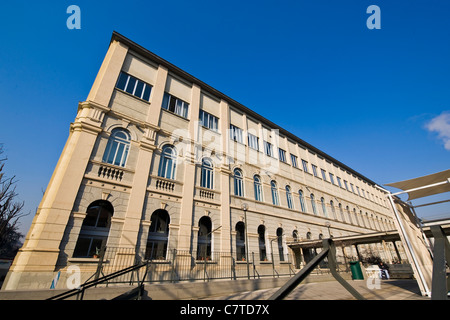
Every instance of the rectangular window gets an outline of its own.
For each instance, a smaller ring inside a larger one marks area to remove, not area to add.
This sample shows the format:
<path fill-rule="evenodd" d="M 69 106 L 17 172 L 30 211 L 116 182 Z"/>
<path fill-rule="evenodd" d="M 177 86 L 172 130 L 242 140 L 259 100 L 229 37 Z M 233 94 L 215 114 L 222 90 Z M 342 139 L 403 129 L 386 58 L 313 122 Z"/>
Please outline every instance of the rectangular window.
<path fill-rule="evenodd" d="M 330 180 L 333 185 L 335 184 L 334 177 L 335 176 L 331 173 L 329 173 Z"/>
<path fill-rule="evenodd" d="M 326 171 L 323 169 L 321 169 L 321 171 L 322 177 L 324 181 L 327 181 L 326 175 Z"/>
<path fill-rule="evenodd" d="M 266 155 L 273 157 L 273 148 L 272 144 L 266 141 L 264 141 L 264 151 Z"/>
<path fill-rule="evenodd" d="M 350 186 L 353 193 L 355 193 L 354 186 L 351 182 L 350 185 Z"/>
<path fill-rule="evenodd" d="M 348 184 L 346 180 L 344 180 L 344 184 L 346 189 L 348 190 L 346 191 L 350 191 L 348 187 Z"/>
<path fill-rule="evenodd" d="M 298 163 L 297 158 L 298 160 L 297 156 L 296 156 L 292 154 L 291 155 L 291 162 L 293 167 L 298 168 Z"/>
<path fill-rule="evenodd" d="M 184 118 L 187 118 L 189 105 L 188 103 L 171 95 L 167 93 L 164 93 L 162 108 L 178 115 Z"/>
<path fill-rule="evenodd" d="M 199 115 L 199 119 L 200 123 L 202 126 L 217 132 L 218 130 L 218 118 L 202 110 L 200 110 Z"/>
<path fill-rule="evenodd" d="M 342 185 L 341 178 L 339 177 L 337 177 L 337 179 L 339 187 L 343 188 L 342 187 Z"/>
<path fill-rule="evenodd" d="M 357 192 L 359 196 L 361 196 L 359 187 L 357 186 L 356 185 Z"/>
<path fill-rule="evenodd" d="M 259 150 L 259 139 L 258 137 L 253 135 L 249 133 L 248 134 L 248 144 L 250 148 L 257 150 Z"/>
<path fill-rule="evenodd" d="M 308 162 L 302 159 L 302 163 L 303 169 L 305 172 L 308 172 Z"/>
<path fill-rule="evenodd" d="M 317 176 L 318 178 L 317 167 L 316 165 L 312 165 L 313 174 L 316 178 Z"/>
<path fill-rule="evenodd" d="M 287 162 L 286 159 L 286 154 L 285 150 L 284 150 L 280 148 L 279 149 L 279 160 L 286 163 Z"/>
<path fill-rule="evenodd" d="M 135 78 L 122 71 L 117 82 L 116 87 L 117 88 L 144 100 L 149 101 L 152 87 L 151 85 Z"/>
<path fill-rule="evenodd" d="M 243 138 L 242 129 L 239 128 L 233 125 L 230 125 L 230 139 L 235 141 L 238 142 L 243 143 Z"/>

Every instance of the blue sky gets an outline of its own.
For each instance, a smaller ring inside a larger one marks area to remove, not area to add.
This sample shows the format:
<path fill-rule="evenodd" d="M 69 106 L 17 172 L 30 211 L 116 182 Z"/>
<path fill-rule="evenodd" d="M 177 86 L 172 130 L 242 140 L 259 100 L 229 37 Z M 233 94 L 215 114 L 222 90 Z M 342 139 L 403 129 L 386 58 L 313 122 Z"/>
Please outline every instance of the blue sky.
<path fill-rule="evenodd" d="M 2 42 L 0 53 L 0 141 L 8 158 L 5 170 L 7 174 L 16 176 L 19 199 L 24 200 L 31 215 L 21 221 L 21 230 L 26 233 L 68 136 L 70 123 L 75 119 L 78 102 L 85 101 L 108 47 L 111 34 L 115 30 L 269 119 L 381 185 L 449 169 L 450 158 L 450 2 L 442 0 L 390 1 L 373 0 L 311 1 L 172 1 L 72 1 L 9 1 L 0 8 L 0 30 Z M 81 30 L 69 30 L 65 24 L 70 15 L 66 11 L 71 4 L 81 8 Z M 381 10 L 381 29 L 368 30 L 366 21 L 371 15 L 365 12 L 370 5 L 377 5 Z M 442 205 L 422 215 L 450 213 L 449 205 Z"/>

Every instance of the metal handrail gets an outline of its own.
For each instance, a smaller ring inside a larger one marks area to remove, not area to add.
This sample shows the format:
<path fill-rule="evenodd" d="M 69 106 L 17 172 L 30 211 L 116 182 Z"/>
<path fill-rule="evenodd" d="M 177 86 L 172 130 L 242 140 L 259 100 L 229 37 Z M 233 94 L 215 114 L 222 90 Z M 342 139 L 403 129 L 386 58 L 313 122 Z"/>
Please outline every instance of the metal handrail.
<path fill-rule="evenodd" d="M 87 289 L 108 281 L 114 278 L 116 278 L 131 272 L 136 271 L 144 267 L 148 267 L 148 262 L 143 263 L 139 263 L 135 265 L 131 266 L 115 272 L 91 281 L 86 282 L 78 288 L 72 289 L 68 291 L 54 296 L 47 299 L 48 300 L 61 300 L 69 298 L 73 296 L 81 294 L 81 300 L 83 299 L 85 290 Z M 145 278 L 145 274 L 139 286 L 141 293 Z"/>

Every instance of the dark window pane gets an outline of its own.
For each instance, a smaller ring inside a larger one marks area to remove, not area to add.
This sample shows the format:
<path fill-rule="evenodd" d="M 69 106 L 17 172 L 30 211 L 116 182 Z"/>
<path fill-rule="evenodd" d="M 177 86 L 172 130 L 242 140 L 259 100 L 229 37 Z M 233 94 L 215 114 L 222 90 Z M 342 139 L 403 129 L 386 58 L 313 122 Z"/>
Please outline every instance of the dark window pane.
<path fill-rule="evenodd" d="M 170 97 L 171 96 L 167 93 L 164 93 L 163 101 L 162 104 L 162 108 L 166 109 L 167 111 L 168 109 L 169 103 Z"/>
<path fill-rule="evenodd" d="M 139 80 L 136 86 L 136 89 L 134 93 L 135 96 L 139 98 L 143 97 L 142 96 L 143 89 L 144 87 L 144 83 L 140 81 Z"/>
<path fill-rule="evenodd" d="M 169 104 L 169 108 L 168 110 L 172 112 L 175 112 L 175 104 L 177 100 L 178 99 L 176 99 L 172 97 L 171 98 Z"/>
<path fill-rule="evenodd" d="M 124 73 L 121 73 L 119 77 L 118 83 L 117 84 L 117 88 L 121 89 L 122 90 L 126 89 L 125 88 L 126 83 L 128 78 L 128 75 Z"/>
<path fill-rule="evenodd" d="M 131 76 L 128 82 L 128 84 L 125 91 L 131 94 L 133 94 L 134 89 L 136 81 L 136 79 L 132 77 Z"/>
<path fill-rule="evenodd" d="M 147 101 L 151 100 L 150 99 L 151 90 L 151 86 L 147 84 L 146 84 L 144 93 L 142 99 L 143 99 Z"/>
<path fill-rule="evenodd" d="M 89 238 L 79 238 L 76 245 L 73 256 L 76 257 L 87 257 L 91 241 L 91 239 Z"/>

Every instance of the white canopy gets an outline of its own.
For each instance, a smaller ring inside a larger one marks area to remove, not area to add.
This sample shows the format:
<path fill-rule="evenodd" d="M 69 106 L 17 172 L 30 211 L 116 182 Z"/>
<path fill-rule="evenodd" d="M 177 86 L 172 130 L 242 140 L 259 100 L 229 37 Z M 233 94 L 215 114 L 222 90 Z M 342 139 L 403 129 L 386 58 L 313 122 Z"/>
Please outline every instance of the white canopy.
<path fill-rule="evenodd" d="M 397 193 L 396 194 L 404 193 L 408 193 L 409 199 L 407 200 L 411 200 L 446 192 L 450 192 L 450 169 L 429 175 L 399 182 L 391 183 L 385 185 L 400 189 L 405 191 Z"/>

